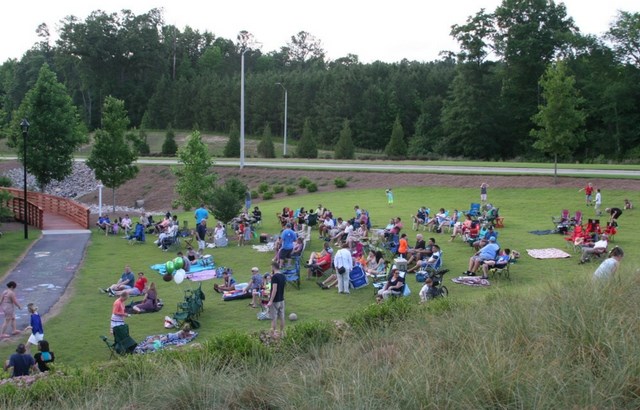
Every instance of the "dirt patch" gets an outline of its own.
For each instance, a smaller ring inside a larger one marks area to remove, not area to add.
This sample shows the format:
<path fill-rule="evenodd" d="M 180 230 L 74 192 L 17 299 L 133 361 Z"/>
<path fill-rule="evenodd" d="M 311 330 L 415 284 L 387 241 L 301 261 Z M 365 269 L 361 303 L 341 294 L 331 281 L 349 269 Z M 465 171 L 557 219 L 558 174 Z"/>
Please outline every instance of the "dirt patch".
<path fill-rule="evenodd" d="M 336 171 L 304 171 L 246 167 L 242 170 L 235 168 L 220 167 L 215 169 L 220 183 L 231 177 L 239 178 L 253 190 L 261 183 L 288 185 L 295 185 L 300 177 L 305 176 L 317 183 L 320 192 L 330 192 L 336 190 L 334 179 L 339 178 L 346 180 L 350 189 L 369 189 L 376 188 L 385 189 L 391 187 L 408 186 L 463 187 L 468 188 L 479 187 L 482 182 L 488 182 L 491 189 L 500 188 L 568 188 L 577 190 L 586 184 L 587 178 L 560 177 L 555 185 L 551 176 L 496 176 L 413 173 L 354 172 Z M 174 196 L 175 177 L 170 166 L 141 166 L 137 177 L 117 189 L 115 200 L 117 205 L 133 207 L 137 200 L 143 199 L 145 210 L 163 212 L 171 209 Z M 623 179 L 592 179 L 587 179 L 596 186 L 604 186 L 608 189 L 639 191 L 640 187 L 637 180 Z M 98 194 L 97 190 L 77 199 L 85 204 L 98 204 Z M 0 172 L 20 166 L 16 161 L 0 161 Z M 105 189 L 103 193 L 103 205 L 113 203 L 111 190 Z"/>

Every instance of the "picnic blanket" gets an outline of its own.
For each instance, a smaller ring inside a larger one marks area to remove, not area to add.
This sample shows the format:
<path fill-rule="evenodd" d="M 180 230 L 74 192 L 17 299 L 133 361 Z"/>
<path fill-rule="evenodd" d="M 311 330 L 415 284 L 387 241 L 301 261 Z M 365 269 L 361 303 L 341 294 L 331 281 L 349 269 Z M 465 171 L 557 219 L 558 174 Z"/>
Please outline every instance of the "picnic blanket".
<path fill-rule="evenodd" d="M 207 269 L 209 270 L 198 271 L 200 272 L 190 273 L 186 274 L 186 278 L 192 281 L 201 281 L 208 280 L 220 277 L 222 275 L 219 275 L 216 269 Z"/>
<path fill-rule="evenodd" d="M 482 279 L 481 277 L 473 276 L 459 276 L 451 279 L 454 283 L 466 285 L 471 286 L 481 287 L 490 286 L 490 283 L 488 279 Z"/>
<path fill-rule="evenodd" d="M 172 341 L 164 341 L 160 340 L 167 335 L 154 335 L 146 337 L 140 344 L 135 348 L 134 353 L 142 354 L 155 352 L 172 346 L 178 347 L 183 346 L 190 342 L 197 337 L 198 333 L 194 331 L 191 336 L 187 338 L 179 339 Z"/>
<path fill-rule="evenodd" d="M 206 265 L 201 265 L 198 263 L 196 264 L 192 264 L 188 273 L 189 274 L 191 274 L 208 270 L 214 269 L 215 267 L 216 266 Z M 156 271 L 162 275 L 166 274 L 166 264 L 164 263 L 162 264 L 155 264 L 150 266 L 151 269 Z"/>
<path fill-rule="evenodd" d="M 274 251 L 275 242 L 270 242 L 270 243 L 258 245 L 253 245 L 252 248 L 257 251 L 260 252 L 270 252 Z"/>
<path fill-rule="evenodd" d="M 539 230 L 529 231 L 529 233 L 537 235 L 543 235 L 554 234 L 558 233 L 558 231 L 557 229 L 554 229 L 550 230 Z"/>
<path fill-rule="evenodd" d="M 538 259 L 548 259 L 563 258 L 567 258 L 571 257 L 571 255 L 559 249 L 555 248 L 547 248 L 543 249 L 527 249 L 527 253 L 532 257 Z"/>

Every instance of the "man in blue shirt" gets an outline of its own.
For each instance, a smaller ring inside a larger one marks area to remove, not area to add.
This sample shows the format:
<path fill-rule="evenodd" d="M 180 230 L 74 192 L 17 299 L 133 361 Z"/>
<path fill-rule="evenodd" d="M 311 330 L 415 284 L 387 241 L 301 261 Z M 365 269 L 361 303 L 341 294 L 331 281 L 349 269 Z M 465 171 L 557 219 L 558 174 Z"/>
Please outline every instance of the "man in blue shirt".
<path fill-rule="evenodd" d="M 279 266 L 282 268 L 285 260 L 291 259 L 291 255 L 293 250 L 294 244 L 297 238 L 297 234 L 291 228 L 291 223 L 287 223 L 284 230 L 282 232 L 280 237 L 282 242 L 281 247 L 279 253 Z"/>
<path fill-rule="evenodd" d="M 470 258 L 469 263 L 468 271 L 464 272 L 465 275 L 470 276 L 475 276 L 475 273 L 481 264 L 485 261 L 491 260 L 495 260 L 497 256 L 498 252 L 500 248 L 496 242 L 496 238 L 493 236 L 491 236 L 487 244 L 483 247 Z"/>
<path fill-rule="evenodd" d="M 131 270 L 130 266 L 126 265 L 124 273 L 121 276 L 120 280 L 115 284 L 112 285 L 106 289 L 100 289 L 101 292 L 110 294 L 110 296 L 115 296 L 115 292 L 133 288 L 135 281 L 135 276 Z"/>
<path fill-rule="evenodd" d="M 196 225 L 200 224 L 203 219 L 208 219 L 209 214 L 207 210 L 205 209 L 204 204 L 205 203 L 201 203 L 199 208 L 195 211 L 194 215 L 196 220 Z"/>

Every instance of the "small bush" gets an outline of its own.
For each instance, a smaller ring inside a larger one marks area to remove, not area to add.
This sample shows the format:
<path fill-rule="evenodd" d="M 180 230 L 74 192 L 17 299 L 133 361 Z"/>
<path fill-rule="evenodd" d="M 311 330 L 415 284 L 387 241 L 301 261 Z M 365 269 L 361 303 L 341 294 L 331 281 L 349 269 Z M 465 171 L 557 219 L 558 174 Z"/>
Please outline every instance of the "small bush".
<path fill-rule="evenodd" d="M 309 193 L 316 192 L 318 189 L 317 184 L 312 182 L 308 184 L 307 184 L 306 188 Z"/>
<path fill-rule="evenodd" d="M 284 192 L 284 188 L 283 186 L 279 184 L 275 184 L 274 186 L 273 184 L 273 191 L 276 195 L 277 194 Z"/>
<path fill-rule="evenodd" d="M 252 190 L 251 193 L 251 197 L 254 198 L 258 198 L 260 197 L 260 193 L 256 190 Z"/>
<path fill-rule="evenodd" d="M 227 364 L 237 364 L 240 362 L 257 363 L 269 359 L 271 355 L 270 350 L 262 344 L 259 338 L 238 332 L 231 333 L 222 335 L 211 340 L 205 343 L 206 350 L 214 356 L 226 361 Z"/>
<path fill-rule="evenodd" d="M 298 182 L 298 186 L 303 189 L 307 187 L 308 185 L 309 184 L 313 182 L 308 178 L 306 177 L 302 177 Z"/>
<path fill-rule="evenodd" d="M 268 185 L 265 181 L 258 186 L 258 192 L 260 193 L 264 193 L 268 191 L 269 191 L 269 183 Z"/>
<path fill-rule="evenodd" d="M 408 298 L 389 299 L 383 303 L 370 305 L 363 309 L 357 311 L 353 313 L 346 318 L 346 322 L 352 327 L 357 330 L 366 330 L 372 328 L 387 326 L 398 321 L 406 319 L 411 311 L 414 307 L 409 302 Z"/>
<path fill-rule="evenodd" d="M 306 351 L 313 347 L 319 347 L 331 341 L 336 338 L 337 334 L 335 327 L 331 322 L 315 320 L 310 322 L 300 323 L 290 327 L 287 330 L 286 336 L 283 340 L 283 346 L 287 352 L 293 349 L 302 351 Z"/>
<path fill-rule="evenodd" d="M 334 181 L 336 188 L 343 188 L 347 186 L 347 181 L 344 181 L 346 180 L 340 178 L 336 178 Z"/>
<path fill-rule="evenodd" d="M 286 194 L 290 196 L 295 194 L 297 190 L 298 189 L 294 186 L 287 186 L 286 189 Z"/>
<path fill-rule="evenodd" d="M 12 187 L 12 182 L 10 178 L 5 176 L 0 176 L 0 187 Z"/>
<path fill-rule="evenodd" d="M 267 200 L 273 199 L 274 195 L 274 193 L 270 191 L 269 191 L 262 193 L 262 199 Z"/>

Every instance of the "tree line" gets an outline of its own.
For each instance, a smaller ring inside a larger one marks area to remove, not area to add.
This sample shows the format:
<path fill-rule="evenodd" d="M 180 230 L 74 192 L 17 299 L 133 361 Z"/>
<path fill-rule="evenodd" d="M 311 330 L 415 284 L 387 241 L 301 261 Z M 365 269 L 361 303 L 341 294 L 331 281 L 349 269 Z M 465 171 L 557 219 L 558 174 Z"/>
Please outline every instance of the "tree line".
<path fill-rule="evenodd" d="M 460 45 L 460 53 L 443 52 L 438 60 L 427 62 L 410 61 L 361 63 L 355 54 L 332 60 L 327 59 L 319 39 L 302 30 L 277 51 L 263 52 L 254 46 L 252 34 L 242 31 L 234 41 L 209 33 L 165 24 L 161 10 L 154 9 L 138 16 L 127 10 L 114 13 L 95 11 L 82 20 L 71 15 L 60 22 L 57 41 L 52 42 L 48 27 L 41 25 L 37 30 L 41 39 L 19 60 L 9 60 L 0 65 L 0 124 L 3 136 L 19 136 L 19 108 L 37 81 L 40 69 L 46 64 L 65 87 L 82 125 L 90 131 L 102 128 L 103 109 L 109 96 L 124 102 L 131 126 L 143 129 L 184 129 L 228 133 L 237 128 L 240 115 L 240 64 L 244 55 L 246 133 L 264 138 L 260 153 L 271 156 L 270 142 L 284 130 L 284 86 L 288 94 L 288 136 L 312 150 L 338 148 L 337 157 L 353 156 L 353 148 L 382 151 L 392 158 L 436 158 L 444 156 L 477 159 L 514 159 L 543 160 L 550 157 L 568 161 L 638 160 L 640 151 L 640 13 L 620 11 L 604 37 L 584 36 L 567 13 L 564 4 L 548 0 L 504 0 L 492 13 L 483 9 L 451 29 L 451 34 Z M 560 111 L 549 106 L 550 86 L 561 83 L 571 85 L 565 92 L 571 99 L 572 121 L 561 128 L 548 115 Z M 550 82 L 550 66 L 570 81 Z M 538 142 L 543 138 L 556 138 L 552 143 Z"/>

